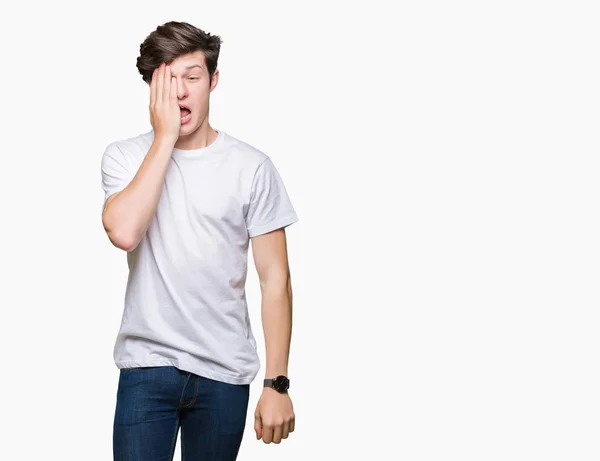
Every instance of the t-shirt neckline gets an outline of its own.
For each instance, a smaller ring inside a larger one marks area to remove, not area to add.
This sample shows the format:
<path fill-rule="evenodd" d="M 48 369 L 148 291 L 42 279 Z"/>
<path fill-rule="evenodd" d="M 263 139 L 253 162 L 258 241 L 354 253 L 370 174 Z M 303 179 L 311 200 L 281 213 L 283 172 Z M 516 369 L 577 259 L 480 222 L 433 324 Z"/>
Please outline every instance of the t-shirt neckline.
<path fill-rule="evenodd" d="M 225 133 L 221 130 L 215 129 L 217 136 L 214 141 L 210 144 L 202 148 L 196 149 L 187 149 L 173 148 L 172 152 L 172 156 L 177 157 L 193 157 L 202 156 L 212 152 L 218 149 L 221 143 Z"/>

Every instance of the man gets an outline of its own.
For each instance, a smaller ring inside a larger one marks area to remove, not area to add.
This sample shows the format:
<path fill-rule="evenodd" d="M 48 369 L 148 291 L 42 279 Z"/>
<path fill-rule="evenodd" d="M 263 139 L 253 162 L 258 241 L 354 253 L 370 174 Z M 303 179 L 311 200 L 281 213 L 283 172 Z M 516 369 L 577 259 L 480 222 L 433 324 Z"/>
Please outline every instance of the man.
<path fill-rule="evenodd" d="M 158 27 L 141 44 L 136 66 L 150 89 L 149 111 L 152 131 L 109 144 L 102 157 L 101 167 L 105 204 L 102 215 L 103 225 L 112 244 L 127 252 L 129 272 L 122 319 L 114 349 L 114 362 L 120 370 L 114 423 L 113 446 L 115 461 L 144 461 L 172 459 L 180 427 L 182 461 L 235 460 L 241 444 L 249 399 L 249 386 L 261 368 L 249 319 L 245 291 L 248 247 L 250 240 L 262 294 L 262 319 L 266 349 L 265 385 L 254 415 L 256 437 L 266 443 L 279 443 L 294 431 L 295 417 L 289 394 L 287 374 L 292 321 L 292 291 L 287 255 L 285 227 L 299 220 L 281 178 L 269 156 L 221 130 L 216 130 L 209 124 L 209 97 L 219 81 L 218 57 L 222 40 L 187 23 L 169 22 Z"/>

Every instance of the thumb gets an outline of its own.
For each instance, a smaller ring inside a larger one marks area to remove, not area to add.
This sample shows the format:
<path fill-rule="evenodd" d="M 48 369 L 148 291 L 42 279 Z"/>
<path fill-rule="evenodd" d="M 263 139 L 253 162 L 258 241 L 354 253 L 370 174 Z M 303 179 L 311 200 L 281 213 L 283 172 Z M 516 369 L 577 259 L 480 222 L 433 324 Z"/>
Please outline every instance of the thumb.
<path fill-rule="evenodd" d="M 254 429 L 256 433 L 256 436 L 258 440 L 262 437 L 262 422 L 261 418 L 259 414 L 255 414 L 255 418 Z"/>

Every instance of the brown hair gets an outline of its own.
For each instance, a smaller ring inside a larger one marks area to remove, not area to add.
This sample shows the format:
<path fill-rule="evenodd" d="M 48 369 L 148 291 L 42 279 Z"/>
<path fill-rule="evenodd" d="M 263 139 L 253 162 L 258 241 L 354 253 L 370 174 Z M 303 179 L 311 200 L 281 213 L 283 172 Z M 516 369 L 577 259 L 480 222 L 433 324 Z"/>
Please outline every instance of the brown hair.
<path fill-rule="evenodd" d="M 152 77 L 153 71 L 163 63 L 169 63 L 180 56 L 197 51 L 202 51 L 205 57 L 205 63 L 211 80 L 216 69 L 222 40 L 219 36 L 208 33 L 186 22 L 170 21 L 157 27 L 155 31 L 151 32 L 140 46 L 140 55 L 137 59 L 137 68 L 146 83 L 150 84 Z"/>

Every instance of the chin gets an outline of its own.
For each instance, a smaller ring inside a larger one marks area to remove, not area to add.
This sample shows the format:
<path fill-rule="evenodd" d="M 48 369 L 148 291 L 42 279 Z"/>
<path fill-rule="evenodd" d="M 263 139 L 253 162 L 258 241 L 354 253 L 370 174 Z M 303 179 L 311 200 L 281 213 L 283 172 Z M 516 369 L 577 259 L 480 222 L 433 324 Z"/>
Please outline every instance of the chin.
<path fill-rule="evenodd" d="M 196 131 L 196 130 L 200 127 L 193 123 L 189 123 L 181 126 L 180 131 L 180 135 L 189 135 Z"/>

